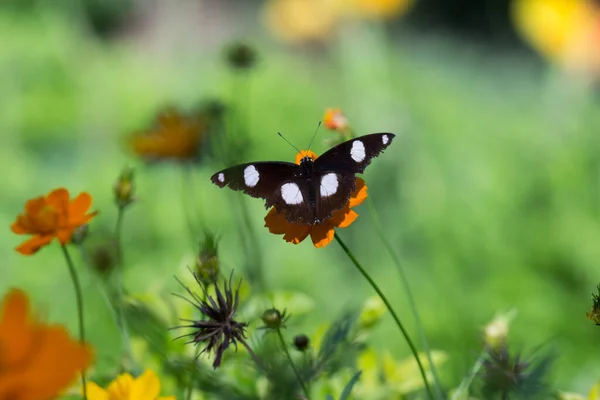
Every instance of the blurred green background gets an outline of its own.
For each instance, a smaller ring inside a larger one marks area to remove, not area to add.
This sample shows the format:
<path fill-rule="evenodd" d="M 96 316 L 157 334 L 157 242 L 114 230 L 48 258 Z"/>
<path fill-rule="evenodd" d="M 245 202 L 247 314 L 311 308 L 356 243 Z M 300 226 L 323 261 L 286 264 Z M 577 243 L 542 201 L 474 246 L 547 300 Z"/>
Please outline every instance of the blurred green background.
<path fill-rule="evenodd" d="M 246 160 L 293 160 L 295 151 L 275 134 L 279 131 L 299 147 L 305 147 L 326 107 L 341 107 L 359 134 L 387 131 L 398 134 L 395 144 L 371 165 L 364 176 L 387 235 L 404 262 L 431 347 L 449 352 L 451 361 L 441 371 L 447 385 L 456 387 L 481 350 L 480 330 L 498 311 L 518 310 L 509 338 L 514 348 L 527 351 L 541 345 L 559 356 L 551 374 L 558 388 L 585 392 L 600 375 L 597 359 L 598 328 L 584 317 L 591 305 L 590 295 L 599 281 L 600 231 L 600 115 L 595 88 L 589 81 L 566 76 L 560 69 L 543 62 L 515 40 L 509 46 L 411 21 L 411 13 L 392 23 L 353 20 L 343 23 L 326 41 L 290 44 L 278 40 L 265 26 L 261 2 L 88 2 L 4 2 L 0 7 L 0 150 L 3 169 L 0 178 L 1 251 L 5 258 L 0 267 L 0 293 L 15 285 L 30 291 L 41 314 L 76 330 L 75 310 L 69 277 L 58 246 L 51 246 L 32 257 L 19 256 L 13 249 L 22 240 L 8 229 L 26 200 L 64 185 L 73 193 L 89 191 L 99 212 L 91 230 L 113 229 L 116 214 L 111 187 L 124 165 L 136 166 L 138 203 L 127 213 L 124 234 L 127 263 L 124 280 L 128 291 L 142 293 L 165 282 L 177 291 L 173 275 L 197 251 L 187 234 L 182 206 L 182 176 L 178 165 L 147 166 L 127 152 L 124 141 L 130 133 L 147 128 L 157 110 L 168 103 L 187 108 L 211 97 L 246 107 L 253 146 Z M 335 243 L 318 250 L 308 240 L 295 246 L 263 229 L 265 211 L 261 200 L 247 199 L 262 249 L 267 287 L 304 292 L 315 300 L 316 307 L 297 328 L 310 333 L 320 322 L 334 318 L 349 307 L 358 306 L 373 293 Z M 207 178 L 225 165 L 205 161 L 192 171 L 197 211 L 204 225 L 220 232 L 223 269 L 242 272 L 244 254 L 237 234 L 242 223 L 228 198 L 235 194 L 212 185 Z M 416 332 L 395 267 L 377 237 L 366 204 L 358 208 L 359 220 L 339 233 L 388 294 L 416 340 Z M 117 358 L 121 340 L 90 271 L 82 270 L 89 337 L 98 352 L 98 369 L 106 368 Z M 258 51 L 259 63 L 249 76 L 249 91 L 240 93 L 223 56 L 223 47 L 238 39 L 248 40 Z M 398 359 L 410 354 L 388 317 L 371 340 L 376 349 L 389 348 Z M 313 149 L 320 154 L 334 134 L 322 128 Z"/>

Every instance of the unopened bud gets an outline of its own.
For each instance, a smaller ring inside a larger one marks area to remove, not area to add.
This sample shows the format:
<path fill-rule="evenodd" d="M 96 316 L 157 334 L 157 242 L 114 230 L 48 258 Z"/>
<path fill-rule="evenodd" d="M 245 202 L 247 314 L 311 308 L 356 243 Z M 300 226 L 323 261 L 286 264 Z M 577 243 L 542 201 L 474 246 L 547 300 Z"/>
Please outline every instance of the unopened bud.
<path fill-rule="evenodd" d="M 113 188 L 114 195 L 116 204 L 120 208 L 124 208 L 126 207 L 135 201 L 134 196 L 134 191 L 135 187 L 133 182 L 134 172 L 132 168 L 126 167 L 122 171 Z"/>
<path fill-rule="evenodd" d="M 308 348 L 310 342 L 309 338 L 305 335 L 301 334 L 294 337 L 294 345 L 296 349 L 303 352 L 304 351 Z"/>

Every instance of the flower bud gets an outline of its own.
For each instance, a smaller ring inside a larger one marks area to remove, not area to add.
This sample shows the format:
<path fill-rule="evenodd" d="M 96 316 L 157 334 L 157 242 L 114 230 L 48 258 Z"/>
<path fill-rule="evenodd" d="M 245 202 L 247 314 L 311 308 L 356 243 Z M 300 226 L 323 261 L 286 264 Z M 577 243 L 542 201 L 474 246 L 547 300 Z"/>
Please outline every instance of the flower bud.
<path fill-rule="evenodd" d="M 505 346 L 511 320 L 516 316 L 516 311 L 513 310 L 507 313 L 498 315 L 489 323 L 483 329 L 484 338 L 483 339 L 486 346 L 491 349 L 499 349 Z"/>
<path fill-rule="evenodd" d="M 278 329 L 282 327 L 284 318 L 280 311 L 274 308 L 266 310 L 263 314 L 262 319 L 266 327 L 270 329 Z"/>
<path fill-rule="evenodd" d="M 215 281 L 219 274 L 220 270 L 220 264 L 218 256 L 218 239 L 214 234 L 207 230 L 205 233 L 204 239 L 200 245 L 200 249 L 196 260 L 195 271 L 198 278 L 204 285 L 209 285 Z"/>
<path fill-rule="evenodd" d="M 122 209 L 126 207 L 135 201 L 134 196 L 134 188 L 133 179 L 134 173 L 133 168 L 125 167 L 122 171 L 113 188 L 114 195 L 117 206 Z"/>
<path fill-rule="evenodd" d="M 257 56 L 254 48 L 247 44 L 243 43 L 235 43 L 230 46 L 227 50 L 227 60 L 231 67 L 235 69 L 243 70 L 252 68 L 255 65 Z"/>
<path fill-rule="evenodd" d="M 87 237 L 89 232 L 89 227 L 88 223 L 83 225 L 79 226 L 74 230 L 71 242 L 76 245 L 81 245 Z"/>
<path fill-rule="evenodd" d="M 294 337 L 294 345 L 297 350 L 302 352 L 306 350 L 309 346 L 310 342 L 309 338 L 305 335 L 301 334 Z"/>

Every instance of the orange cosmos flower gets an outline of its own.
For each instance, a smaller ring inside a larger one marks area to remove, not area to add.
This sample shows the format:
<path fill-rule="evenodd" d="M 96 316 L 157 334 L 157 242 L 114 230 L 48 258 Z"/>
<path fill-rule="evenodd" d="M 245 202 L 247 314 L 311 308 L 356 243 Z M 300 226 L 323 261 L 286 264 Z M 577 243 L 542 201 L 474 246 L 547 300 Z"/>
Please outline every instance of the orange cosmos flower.
<path fill-rule="evenodd" d="M 328 129 L 342 132 L 346 131 L 349 127 L 349 123 L 347 118 L 343 112 L 340 108 L 327 108 L 323 117 L 323 122 Z"/>
<path fill-rule="evenodd" d="M 42 247 L 49 244 L 56 237 L 62 245 L 69 243 L 76 228 L 88 223 L 98 212 L 88 213 L 93 198 L 87 193 L 80 193 L 77 197 L 70 201 L 70 195 L 67 189 L 59 188 L 46 195 L 29 200 L 25 206 L 25 212 L 19 215 L 11 227 L 12 233 L 34 235 L 15 249 L 23 255 L 31 255 L 35 253 Z"/>
<path fill-rule="evenodd" d="M 284 215 L 278 212 L 274 206 L 265 217 L 265 225 L 271 233 L 278 234 L 284 234 L 283 239 L 294 244 L 300 243 L 310 235 L 315 247 L 324 247 L 330 243 L 334 237 L 334 228 L 345 228 L 351 225 L 359 215 L 351 209 L 363 202 L 367 197 L 367 187 L 363 179 L 356 177 L 356 188 L 352 194 L 347 204 L 341 209 L 334 212 L 330 218 L 317 225 L 306 225 L 291 223 L 286 220 Z M 296 155 L 296 164 L 300 164 L 300 160 L 304 157 L 311 157 L 314 161 L 318 156 L 311 151 L 302 151 Z"/>
<path fill-rule="evenodd" d="M 56 325 L 46 325 L 35 320 L 30 314 L 30 305 L 27 295 L 21 290 L 13 289 L 5 297 L 0 309 L 0 399 L 37 400 L 45 400 L 57 397 L 76 379 L 78 372 L 88 366 L 92 359 L 92 352 L 89 347 L 72 339 L 64 327 Z"/>
<path fill-rule="evenodd" d="M 512 9 L 513 17 L 517 30 L 529 44 L 549 60 L 570 68 L 592 72 L 600 70 L 600 8 L 588 0 L 515 0 Z"/>
<path fill-rule="evenodd" d="M 205 118 L 197 115 L 193 116 L 187 116 L 177 112 L 176 110 L 169 109 L 160 113 L 156 119 L 156 126 L 148 131 L 134 134 L 130 139 L 130 144 L 134 152 L 141 157 L 152 160 L 156 160 L 171 159 L 181 161 L 192 161 L 198 157 L 199 151 L 206 140 L 208 124 Z"/>

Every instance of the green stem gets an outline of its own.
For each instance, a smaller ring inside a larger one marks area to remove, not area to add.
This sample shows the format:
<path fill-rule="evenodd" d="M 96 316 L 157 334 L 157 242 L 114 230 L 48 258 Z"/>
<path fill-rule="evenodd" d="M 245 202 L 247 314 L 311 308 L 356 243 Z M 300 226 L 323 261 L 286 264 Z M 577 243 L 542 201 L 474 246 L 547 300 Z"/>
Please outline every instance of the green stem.
<path fill-rule="evenodd" d="M 131 342 L 128 328 L 125 313 L 125 300 L 122 275 L 123 275 L 123 266 L 124 264 L 122 242 L 121 238 L 125 207 L 118 207 L 117 218 L 115 228 L 115 237 L 117 248 L 117 266 L 115 270 L 119 300 L 119 321 L 118 325 L 121 332 L 126 359 L 133 364 L 133 359 L 131 346 Z"/>
<path fill-rule="evenodd" d="M 454 393 L 451 400 L 459 400 L 468 398 L 468 392 L 469 388 L 477 374 L 481 368 L 484 362 L 487 352 L 483 351 L 478 358 L 468 375 L 464 378 L 459 387 Z"/>
<path fill-rule="evenodd" d="M 382 226 L 375 207 L 371 197 L 367 197 L 367 202 L 373 223 L 381 241 L 392 259 L 400 276 L 404 291 L 408 299 L 410 308 L 415 321 L 420 341 L 426 354 L 432 376 L 434 380 L 437 398 L 443 399 L 443 393 L 439 379 L 433 361 L 430 348 L 426 338 L 422 324 L 407 276 L 402 264 L 398 256 L 383 232 Z"/>
<path fill-rule="evenodd" d="M 301 387 L 305 395 L 307 400 L 309 400 L 310 397 L 308 389 L 303 380 L 290 355 L 282 334 L 281 329 L 277 329 L 277 334 L 279 338 L 282 347 L 291 367 L 292 368 Z"/>
<path fill-rule="evenodd" d="M 192 361 L 191 365 L 190 380 L 186 397 L 187 400 L 190 400 L 192 396 L 194 387 L 194 383 L 196 376 L 198 368 L 197 367 L 196 362 L 201 352 L 201 348 L 196 351 L 196 355 Z M 202 302 L 206 302 L 207 298 L 207 292 L 209 288 L 209 285 L 206 286 L 206 291 L 203 291 Z M 204 314 L 200 314 L 200 320 L 204 320 L 205 318 Z"/>
<path fill-rule="evenodd" d="M 336 232 L 334 236 L 337 241 L 350 259 L 359 271 L 377 293 L 383 301 L 409 346 L 417 363 L 427 392 L 430 398 L 434 398 L 423 366 L 419 358 L 417 350 L 414 344 L 396 313 L 387 298 L 375 282 L 357 260 L 353 254 Z"/>
<path fill-rule="evenodd" d="M 191 171 L 190 167 L 184 165 L 182 168 L 182 206 L 185 217 L 187 227 L 193 246 L 197 246 L 197 239 L 198 239 L 193 221 L 192 222 L 193 217 L 191 214 L 189 201 L 187 193 L 192 183 Z"/>
<path fill-rule="evenodd" d="M 83 306 L 83 300 L 80 282 L 79 281 L 73 262 L 65 245 L 60 245 L 67 264 L 73 284 L 75 292 L 78 313 L 79 333 L 79 337 L 81 344 L 85 343 L 84 317 Z M 82 369 L 81 374 L 81 378 L 83 389 L 83 396 L 85 400 L 87 400 L 87 394 L 86 379 L 85 370 Z"/>

